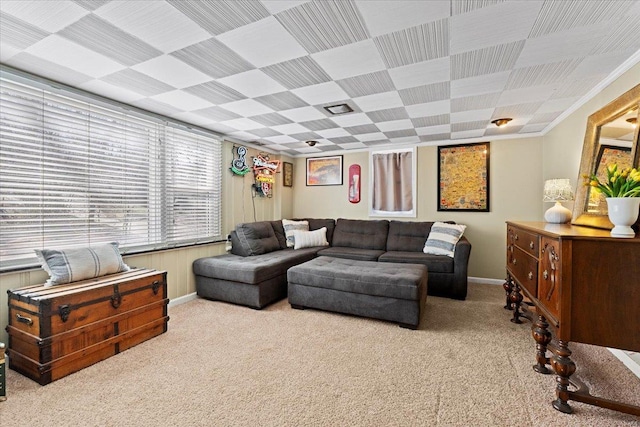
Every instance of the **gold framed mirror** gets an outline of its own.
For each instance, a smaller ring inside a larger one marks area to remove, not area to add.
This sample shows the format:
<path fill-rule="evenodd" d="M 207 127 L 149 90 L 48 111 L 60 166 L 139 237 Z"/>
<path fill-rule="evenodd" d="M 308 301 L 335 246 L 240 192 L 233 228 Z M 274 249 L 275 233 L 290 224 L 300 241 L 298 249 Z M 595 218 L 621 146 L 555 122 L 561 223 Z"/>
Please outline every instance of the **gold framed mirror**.
<path fill-rule="evenodd" d="M 616 163 L 620 168 L 640 166 L 639 134 L 640 128 L 639 118 L 640 106 L 640 85 L 637 85 L 601 109 L 589 116 L 584 141 L 572 220 L 572 224 L 608 229 L 614 228 L 607 216 L 606 202 L 603 195 L 595 192 L 591 187 L 583 185 L 585 175 L 589 176 L 595 174 L 601 178 L 606 178 L 606 168 L 609 164 Z"/>

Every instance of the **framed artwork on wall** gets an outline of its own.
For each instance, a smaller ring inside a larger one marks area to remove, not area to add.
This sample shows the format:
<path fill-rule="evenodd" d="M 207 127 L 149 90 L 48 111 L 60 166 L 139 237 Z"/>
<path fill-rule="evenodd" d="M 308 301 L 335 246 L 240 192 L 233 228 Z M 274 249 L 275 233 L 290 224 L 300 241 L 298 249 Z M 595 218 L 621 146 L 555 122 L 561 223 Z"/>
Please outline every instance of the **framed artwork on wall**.
<path fill-rule="evenodd" d="M 438 211 L 455 211 L 490 212 L 489 186 L 490 142 L 481 142 L 483 143 L 442 146 L 438 147 Z"/>
<path fill-rule="evenodd" d="M 318 186 L 341 185 L 343 184 L 343 155 L 337 156 L 320 157 L 312 158 L 307 158 L 306 165 L 306 186 Z"/>
<path fill-rule="evenodd" d="M 288 187 L 292 187 L 293 183 L 293 164 L 288 162 L 283 162 L 283 186 Z"/>

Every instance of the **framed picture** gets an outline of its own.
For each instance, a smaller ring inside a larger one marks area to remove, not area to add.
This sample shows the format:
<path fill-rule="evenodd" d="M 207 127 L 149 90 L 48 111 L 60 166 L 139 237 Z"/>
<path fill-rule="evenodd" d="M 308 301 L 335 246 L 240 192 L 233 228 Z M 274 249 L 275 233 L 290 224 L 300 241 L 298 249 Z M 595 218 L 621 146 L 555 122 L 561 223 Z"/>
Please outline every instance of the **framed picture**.
<path fill-rule="evenodd" d="M 293 185 L 293 164 L 288 162 L 283 162 L 283 186 L 288 187 L 292 187 Z"/>
<path fill-rule="evenodd" d="M 438 211 L 456 211 L 489 212 L 490 205 L 489 188 L 490 142 L 456 145 L 438 147 Z"/>
<path fill-rule="evenodd" d="M 343 184 L 343 155 L 338 156 L 321 157 L 311 158 L 307 158 L 306 167 L 306 186 L 318 186 L 341 185 Z"/>

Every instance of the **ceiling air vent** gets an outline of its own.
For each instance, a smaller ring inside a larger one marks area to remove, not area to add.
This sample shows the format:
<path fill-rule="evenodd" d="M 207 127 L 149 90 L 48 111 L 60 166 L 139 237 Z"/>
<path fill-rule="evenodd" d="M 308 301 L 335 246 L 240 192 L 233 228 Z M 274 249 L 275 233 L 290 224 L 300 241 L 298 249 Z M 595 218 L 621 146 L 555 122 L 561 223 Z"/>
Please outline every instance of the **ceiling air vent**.
<path fill-rule="evenodd" d="M 337 115 L 342 114 L 349 113 L 354 111 L 350 106 L 345 103 L 343 104 L 339 104 L 330 106 L 326 106 L 323 108 L 333 115 Z"/>

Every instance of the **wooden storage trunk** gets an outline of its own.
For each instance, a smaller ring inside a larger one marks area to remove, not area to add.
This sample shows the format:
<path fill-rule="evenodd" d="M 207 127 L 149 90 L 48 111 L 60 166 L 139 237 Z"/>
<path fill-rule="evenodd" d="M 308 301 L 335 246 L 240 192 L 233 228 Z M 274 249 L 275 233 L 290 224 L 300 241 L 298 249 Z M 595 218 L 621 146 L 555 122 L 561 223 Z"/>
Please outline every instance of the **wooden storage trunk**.
<path fill-rule="evenodd" d="M 116 354 L 166 331 L 169 318 L 167 314 L 167 295 L 166 272 L 147 269 L 134 269 L 129 271 L 63 285 L 48 287 L 41 285 L 29 286 L 8 291 L 9 315 L 9 324 L 6 329 L 9 335 L 9 367 L 44 385 Z"/>

